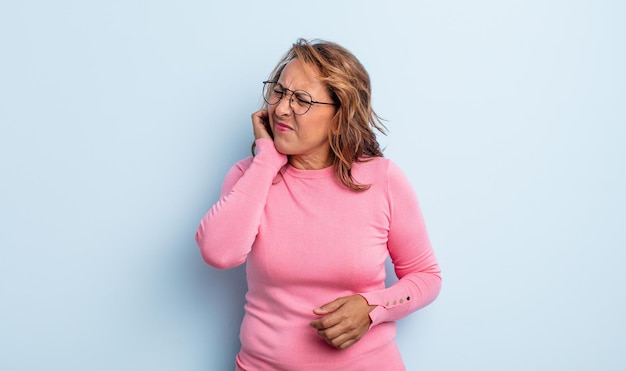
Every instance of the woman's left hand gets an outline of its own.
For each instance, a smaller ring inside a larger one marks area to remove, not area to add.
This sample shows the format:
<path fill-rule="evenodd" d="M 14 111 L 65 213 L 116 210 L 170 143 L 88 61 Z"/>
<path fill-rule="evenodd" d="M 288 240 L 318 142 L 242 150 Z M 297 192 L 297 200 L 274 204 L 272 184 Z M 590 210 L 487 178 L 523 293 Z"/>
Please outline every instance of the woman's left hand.
<path fill-rule="evenodd" d="M 310 323 L 311 327 L 317 329 L 318 334 L 331 345 L 340 349 L 345 349 L 351 346 L 361 339 L 364 334 L 368 331 L 371 321 L 369 314 L 376 306 L 374 305 L 369 305 L 365 298 L 358 294 L 353 296 L 342 297 L 313 310 L 313 313 L 322 317 L 315 320 Z"/>

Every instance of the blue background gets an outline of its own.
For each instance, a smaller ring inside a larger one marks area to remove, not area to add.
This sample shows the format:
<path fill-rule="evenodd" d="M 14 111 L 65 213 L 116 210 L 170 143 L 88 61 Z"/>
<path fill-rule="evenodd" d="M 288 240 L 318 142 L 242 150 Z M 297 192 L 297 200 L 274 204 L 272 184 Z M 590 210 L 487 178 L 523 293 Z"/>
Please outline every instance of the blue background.
<path fill-rule="evenodd" d="M 625 4 L 620 1 L 367 1 L 265 2 L 4 0 L 0 7 L 0 370 L 232 370 L 245 289 L 244 270 L 217 271 L 203 264 L 192 237 L 200 219 L 216 199 L 227 168 L 248 154 L 252 136 L 249 115 L 259 107 L 261 85 L 278 59 L 298 37 L 329 39 L 343 44 L 360 58 L 372 76 L 374 108 L 386 119 L 391 134 L 380 139 L 388 156 L 401 166 L 416 187 L 444 276 L 443 292 L 434 304 L 400 322 L 398 339 L 408 370 L 622 370 L 626 368 L 626 269 L 626 144 Z"/>

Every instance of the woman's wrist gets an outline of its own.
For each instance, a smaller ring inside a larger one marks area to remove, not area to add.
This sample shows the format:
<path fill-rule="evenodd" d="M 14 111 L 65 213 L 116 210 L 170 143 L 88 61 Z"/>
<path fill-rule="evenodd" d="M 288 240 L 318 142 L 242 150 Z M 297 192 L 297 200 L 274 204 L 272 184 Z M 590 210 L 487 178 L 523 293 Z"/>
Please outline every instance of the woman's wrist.
<path fill-rule="evenodd" d="M 275 146 L 273 140 L 266 138 L 259 138 L 255 140 L 257 155 L 256 153 L 255 159 L 266 161 L 278 167 L 279 169 L 286 164 L 288 160 L 287 156 L 277 151 Z"/>

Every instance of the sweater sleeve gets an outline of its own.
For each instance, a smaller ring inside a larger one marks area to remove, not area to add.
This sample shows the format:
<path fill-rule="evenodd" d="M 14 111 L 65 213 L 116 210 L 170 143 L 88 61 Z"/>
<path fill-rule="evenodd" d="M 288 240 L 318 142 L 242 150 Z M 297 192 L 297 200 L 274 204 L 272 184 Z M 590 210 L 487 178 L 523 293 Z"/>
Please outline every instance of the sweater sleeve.
<path fill-rule="evenodd" d="M 268 139 L 256 139 L 257 153 L 249 162 L 249 166 L 245 168 L 245 162 L 240 162 L 229 170 L 224 181 L 220 198 L 202 219 L 196 233 L 195 238 L 205 262 L 218 269 L 232 268 L 244 263 L 256 237 L 270 188 L 278 172 L 287 162 L 287 157 L 276 150 L 272 141 Z"/>
<path fill-rule="evenodd" d="M 414 191 L 409 181 L 399 168 L 389 161 L 388 176 L 388 199 L 390 210 L 390 225 L 387 245 L 398 281 L 389 288 L 361 294 L 370 305 L 378 305 L 370 314 L 373 326 L 383 322 L 398 320 L 430 303 L 438 296 L 441 285 L 441 279 L 440 270 L 430 243 L 427 233 L 424 220 Z"/>

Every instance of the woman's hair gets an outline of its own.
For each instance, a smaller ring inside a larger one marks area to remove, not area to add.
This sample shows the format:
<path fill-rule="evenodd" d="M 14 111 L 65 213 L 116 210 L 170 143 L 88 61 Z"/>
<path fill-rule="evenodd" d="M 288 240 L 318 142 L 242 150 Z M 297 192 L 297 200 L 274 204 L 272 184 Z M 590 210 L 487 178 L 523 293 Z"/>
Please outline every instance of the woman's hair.
<path fill-rule="evenodd" d="M 291 60 L 296 59 L 300 60 L 306 68 L 312 66 L 322 82 L 328 87 L 330 95 L 336 105 L 335 124 L 328 137 L 335 174 L 340 182 L 351 190 L 362 191 L 369 189 L 370 185 L 360 184 L 353 179 L 351 171 L 353 163 L 366 161 L 374 157 L 383 157 L 374 129 L 385 135 L 386 129 L 380 118 L 374 111 L 371 105 L 371 86 L 368 73 L 356 57 L 349 51 L 336 43 L 320 40 L 307 41 L 303 39 L 299 39 L 281 59 L 270 75 L 269 81 L 278 81 L 284 68 Z"/>

